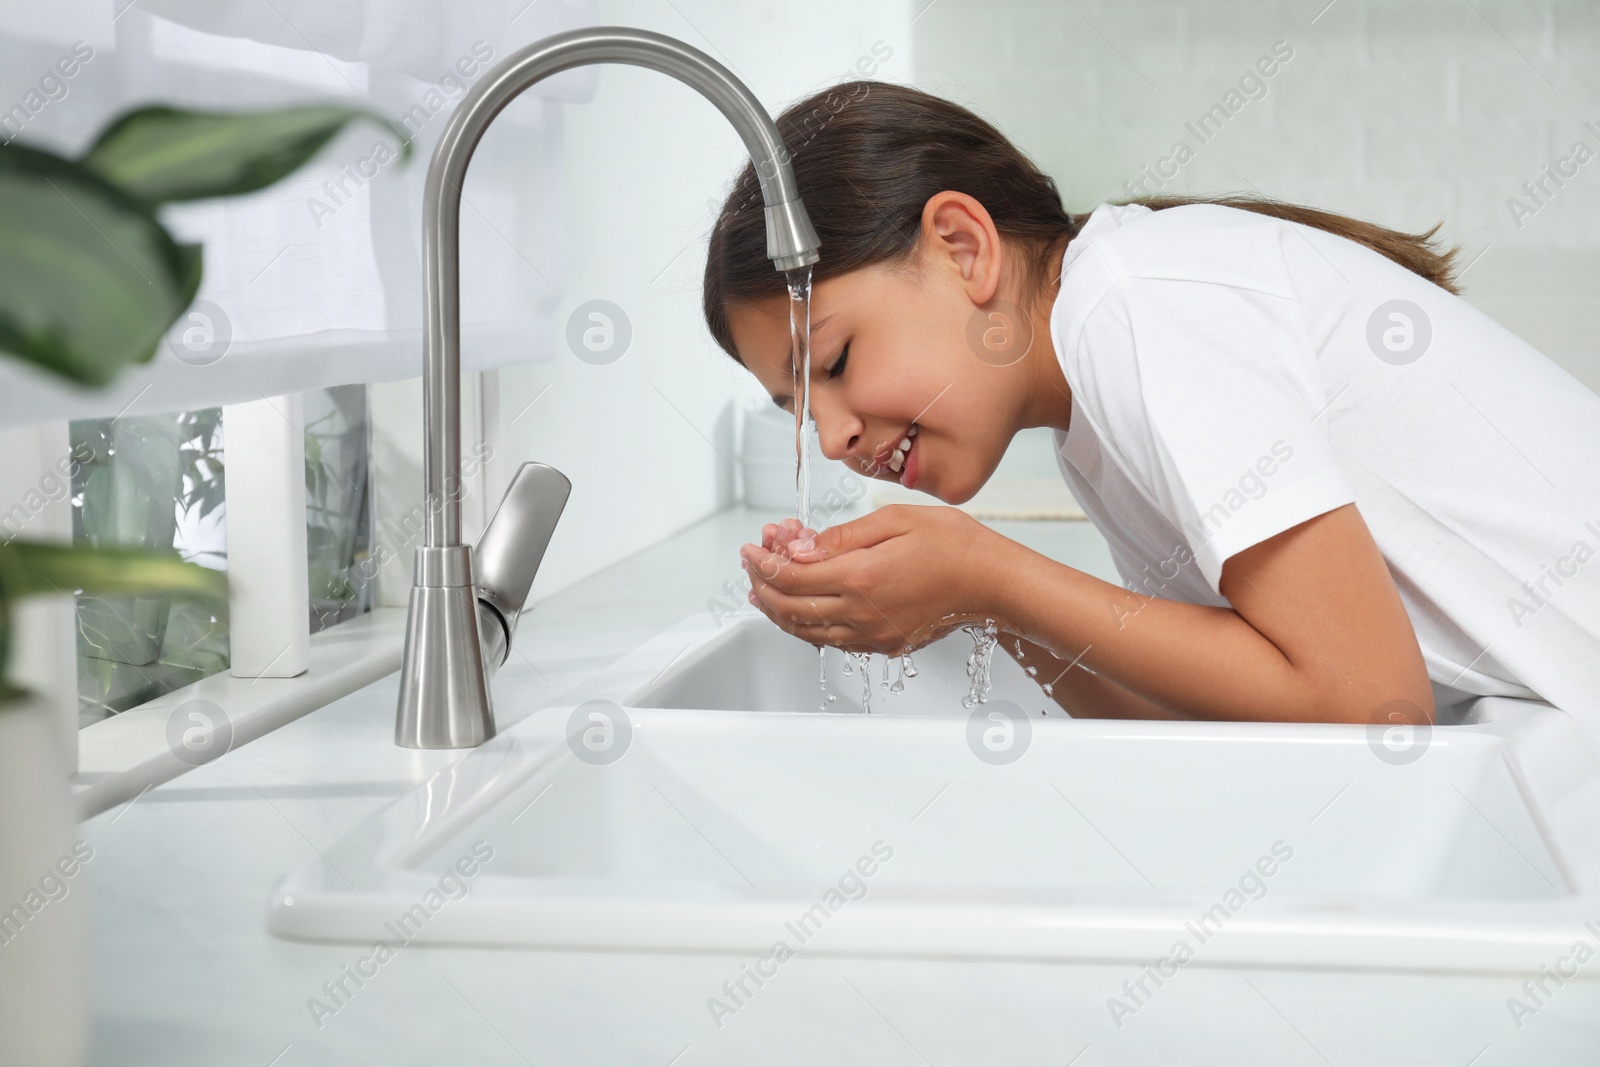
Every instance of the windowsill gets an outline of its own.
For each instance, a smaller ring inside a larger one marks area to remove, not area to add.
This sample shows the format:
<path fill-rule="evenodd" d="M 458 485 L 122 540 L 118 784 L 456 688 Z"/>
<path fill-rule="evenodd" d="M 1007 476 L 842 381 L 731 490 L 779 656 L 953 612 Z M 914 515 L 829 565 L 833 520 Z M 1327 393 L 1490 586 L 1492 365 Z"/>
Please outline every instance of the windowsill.
<path fill-rule="evenodd" d="M 299 676 L 283 679 L 236 678 L 224 671 L 79 731 L 79 772 L 71 782 L 79 819 L 86 819 L 222 754 L 221 750 L 199 760 L 178 758 L 168 741 L 168 723 L 174 711 L 188 700 L 207 700 L 223 710 L 232 729 L 230 751 L 379 679 L 400 667 L 407 610 L 390 606 L 339 624 L 311 636 L 310 668 Z"/>

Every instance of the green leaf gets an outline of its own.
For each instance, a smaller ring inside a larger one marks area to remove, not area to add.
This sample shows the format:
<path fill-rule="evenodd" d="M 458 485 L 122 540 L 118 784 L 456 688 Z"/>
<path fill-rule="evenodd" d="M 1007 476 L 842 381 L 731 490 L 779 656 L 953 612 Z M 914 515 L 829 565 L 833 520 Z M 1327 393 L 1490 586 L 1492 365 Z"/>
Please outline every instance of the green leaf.
<path fill-rule="evenodd" d="M 82 159 L 85 165 L 140 200 L 152 204 L 237 195 L 265 188 L 299 168 L 350 122 L 361 118 L 377 124 L 400 139 L 400 159 L 409 158 L 411 146 L 404 130 L 373 112 L 337 106 L 311 106 L 269 111 L 239 113 L 186 111 L 162 106 L 152 106 L 126 113 L 106 129 Z"/>
<path fill-rule="evenodd" d="M 80 385 L 107 385 L 127 365 L 149 361 L 170 324 L 193 299 L 201 279 L 201 248 L 177 245 L 148 208 L 82 166 L 44 152 L 13 144 L 0 147 L 0 348 Z"/>
<path fill-rule="evenodd" d="M 225 605 L 227 600 L 227 574 L 182 561 L 175 552 L 119 547 L 97 548 L 18 540 L 0 546 L 0 601 L 39 594 L 140 595 L 170 594 L 192 597 L 212 604 Z"/>

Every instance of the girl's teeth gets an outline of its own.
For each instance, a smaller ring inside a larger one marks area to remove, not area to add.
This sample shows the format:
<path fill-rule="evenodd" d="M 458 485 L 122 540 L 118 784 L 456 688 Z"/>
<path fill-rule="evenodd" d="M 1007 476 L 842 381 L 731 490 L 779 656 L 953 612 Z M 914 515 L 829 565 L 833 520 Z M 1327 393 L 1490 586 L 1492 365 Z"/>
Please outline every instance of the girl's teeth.
<path fill-rule="evenodd" d="M 891 452 L 888 458 L 882 462 L 884 467 L 898 473 L 902 470 L 913 439 L 918 432 L 917 424 L 912 424 L 896 447 Z"/>

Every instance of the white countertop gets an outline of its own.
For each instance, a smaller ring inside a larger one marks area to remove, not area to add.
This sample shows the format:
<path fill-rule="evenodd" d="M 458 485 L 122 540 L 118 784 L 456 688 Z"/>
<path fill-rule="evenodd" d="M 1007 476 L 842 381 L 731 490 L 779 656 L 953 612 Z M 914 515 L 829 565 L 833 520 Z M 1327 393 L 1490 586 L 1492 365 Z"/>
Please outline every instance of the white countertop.
<path fill-rule="evenodd" d="M 1106 1004 L 1136 972 L 1127 966 L 835 958 L 808 946 L 718 1026 L 707 1004 L 750 961 L 731 956 L 404 947 L 349 996 L 319 1027 L 307 1002 L 365 953 L 359 946 L 291 943 L 266 933 L 265 900 L 277 879 L 463 753 L 407 751 L 392 742 L 398 676 L 393 674 L 86 822 L 95 973 L 91 1064 L 145 1067 L 293 1067 L 354 1064 L 589 1064 L 688 1067 L 703 1064 L 1388 1064 L 1600 1063 L 1600 981 L 1568 981 L 1519 1031 L 1507 1011 L 1506 998 L 1521 994 L 1521 976 L 1469 977 L 1186 968 L 1119 1030 Z M 520 623 L 516 653 L 493 681 L 500 727 L 519 721 L 647 639 L 724 595 L 723 582 L 741 582 L 737 548 L 777 514 L 738 507 L 722 512 L 535 605 Z M 1104 544 L 1086 522 L 993 523 L 1002 532 L 1073 566 L 1115 579 Z"/>

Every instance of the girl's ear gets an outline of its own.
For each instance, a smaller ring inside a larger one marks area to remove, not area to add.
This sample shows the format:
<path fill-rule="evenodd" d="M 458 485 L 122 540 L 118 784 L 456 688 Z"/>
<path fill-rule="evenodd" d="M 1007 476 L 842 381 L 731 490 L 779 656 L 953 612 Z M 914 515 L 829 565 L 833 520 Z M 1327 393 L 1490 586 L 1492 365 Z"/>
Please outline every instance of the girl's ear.
<path fill-rule="evenodd" d="M 999 235 L 990 215 L 979 201 L 967 194 L 947 189 L 936 194 L 926 202 L 922 217 L 922 246 L 929 265 L 941 271 L 962 288 L 975 305 L 986 305 L 999 291 L 1003 263 Z"/>

